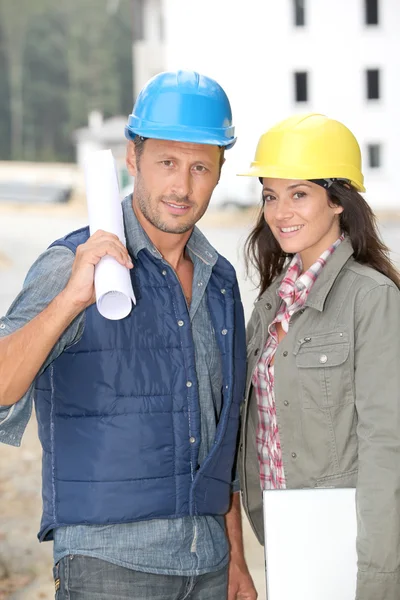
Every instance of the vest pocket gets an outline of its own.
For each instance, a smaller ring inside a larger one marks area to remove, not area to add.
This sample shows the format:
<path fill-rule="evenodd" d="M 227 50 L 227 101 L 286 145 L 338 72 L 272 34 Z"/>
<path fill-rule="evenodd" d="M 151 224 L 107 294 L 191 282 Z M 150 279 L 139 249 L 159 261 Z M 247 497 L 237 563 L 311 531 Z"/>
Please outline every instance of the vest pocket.
<path fill-rule="evenodd" d="M 330 408 L 347 404 L 353 402 L 352 383 L 349 354 L 350 354 L 350 346 L 346 335 L 341 332 L 324 334 L 319 334 L 313 339 L 312 335 L 304 338 L 305 342 L 298 346 L 295 352 L 301 390 L 303 408 L 312 409 Z"/>

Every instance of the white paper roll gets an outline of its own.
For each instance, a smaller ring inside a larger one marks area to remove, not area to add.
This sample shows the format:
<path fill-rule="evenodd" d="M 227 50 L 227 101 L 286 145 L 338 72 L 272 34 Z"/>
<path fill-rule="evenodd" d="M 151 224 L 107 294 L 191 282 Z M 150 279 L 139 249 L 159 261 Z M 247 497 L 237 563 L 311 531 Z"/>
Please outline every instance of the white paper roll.
<path fill-rule="evenodd" d="M 100 229 L 117 235 L 122 243 L 126 246 L 122 210 L 115 162 L 111 150 L 102 150 L 91 153 L 86 160 L 84 166 L 90 234 L 92 235 Z M 132 308 L 132 303 L 136 303 L 130 276 L 130 270 L 108 255 L 103 257 L 95 268 L 95 286 L 97 307 L 101 315 L 112 320 L 122 319 L 128 315 Z"/>

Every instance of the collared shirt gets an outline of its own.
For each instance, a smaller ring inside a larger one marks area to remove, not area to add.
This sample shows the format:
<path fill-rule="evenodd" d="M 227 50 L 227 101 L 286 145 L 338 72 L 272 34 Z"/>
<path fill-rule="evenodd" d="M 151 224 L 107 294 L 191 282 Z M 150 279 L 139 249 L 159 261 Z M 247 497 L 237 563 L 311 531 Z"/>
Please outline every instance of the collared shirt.
<path fill-rule="evenodd" d="M 271 363 L 276 352 L 279 342 L 276 324 L 280 322 L 283 331 L 287 333 L 291 317 L 302 308 L 312 287 L 327 261 L 344 238 L 343 234 L 335 243 L 328 248 L 306 272 L 301 275 L 302 263 L 299 253 L 294 256 L 278 289 L 278 294 L 281 299 L 281 303 L 275 318 L 268 328 L 268 337 L 257 367 L 254 372 L 252 382 L 256 393 L 258 412 L 257 444 L 260 473 L 260 483 L 262 489 L 285 489 L 286 485 L 279 432 L 277 422 L 274 389 L 274 367 Z"/>
<path fill-rule="evenodd" d="M 220 569 L 228 562 L 229 552 L 223 517 L 191 517 L 102 526 L 71 526 L 59 528 L 54 532 L 54 562 L 69 554 L 82 554 L 105 560 L 124 567 L 153 573 L 179 575 L 196 575 Z M 205 293 L 213 267 L 218 257 L 216 251 L 196 227 L 187 244 L 187 250 L 194 266 L 192 289 L 192 300 L 188 311 L 192 326 L 201 413 L 201 443 L 199 457 L 200 464 L 207 455 L 213 443 L 221 407 L 221 395 L 222 377 L 221 360 L 207 305 Z M 65 286 L 70 276 L 74 255 L 67 247 L 53 247 L 40 256 L 29 272 L 22 291 L 11 306 L 6 316 L 0 320 L 0 335 L 12 333 L 42 311 Z M 21 400 L 10 408 L 0 410 L 0 441 L 18 445 L 31 413 L 33 385 Z M 171 268 L 151 242 L 138 221 L 132 208 L 131 196 L 123 200 L 123 208 L 127 246 L 134 259 L 145 249 L 165 264 L 165 269 Z M 63 333 L 42 368 L 41 372 L 68 346 L 78 341 L 82 335 L 84 326 L 84 312 Z M 235 481 L 233 489 L 239 487 Z"/>

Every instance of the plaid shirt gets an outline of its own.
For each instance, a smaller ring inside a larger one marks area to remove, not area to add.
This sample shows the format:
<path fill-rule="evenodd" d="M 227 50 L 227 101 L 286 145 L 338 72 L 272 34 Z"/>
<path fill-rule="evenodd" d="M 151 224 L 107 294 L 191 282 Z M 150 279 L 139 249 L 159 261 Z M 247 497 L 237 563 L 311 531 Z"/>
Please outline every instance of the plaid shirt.
<path fill-rule="evenodd" d="M 269 326 L 268 330 L 269 334 L 263 351 L 252 378 L 252 382 L 256 393 L 259 419 L 257 431 L 257 444 L 260 473 L 260 482 L 262 489 L 285 489 L 286 485 L 279 433 L 277 424 L 274 391 L 274 368 L 271 364 L 279 343 L 276 323 L 281 323 L 283 331 L 287 333 L 292 315 L 302 308 L 313 285 L 327 261 L 344 238 L 343 234 L 334 244 L 327 249 L 305 273 L 301 275 L 302 265 L 300 255 L 296 254 L 293 258 L 281 283 L 278 293 L 282 301 L 274 320 Z"/>

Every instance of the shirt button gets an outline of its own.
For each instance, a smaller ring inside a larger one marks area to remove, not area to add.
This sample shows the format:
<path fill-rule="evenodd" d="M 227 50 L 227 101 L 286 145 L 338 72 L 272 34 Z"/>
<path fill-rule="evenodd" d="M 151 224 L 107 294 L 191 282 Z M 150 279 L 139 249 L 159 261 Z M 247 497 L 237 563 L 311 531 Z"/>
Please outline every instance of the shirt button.
<path fill-rule="evenodd" d="M 191 444 L 195 443 L 196 439 L 195 437 L 190 437 L 189 441 L 190 441 Z"/>
<path fill-rule="evenodd" d="M 284 351 L 283 354 L 284 357 L 287 357 L 288 356 L 288 352 L 286 351 Z"/>
<path fill-rule="evenodd" d="M 268 310 L 271 310 L 272 308 L 272 304 L 270 303 L 268 303 L 265 305 Z"/>
<path fill-rule="evenodd" d="M 192 382 L 191 381 L 187 381 L 186 384 L 186 385 L 188 388 L 192 387 Z"/>
<path fill-rule="evenodd" d="M 5 327 L 6 327 L 4 323 L 0 323 L 0 329 L 5 329 Z"/>
<path fill-rule="evenodd" d="M 162 273 L 163 276 L 166 276 L 167 272 L 166 270 L 163 270 Z"/>
<path fill-rule="evenodd" d="M 320 363 L 324 364 L 328 361 L 328 357 L 324 354 L 322 354 L 319 359 Z"/>
<path fill-rule="evenodd" d="M 289 406 L 289 402 L 286 400 L 285 399 L 284 404 L 285 406 Z"/>
<path fill-rule="evenodd" d="M 184 321 L 182 320 L 180 320 L 176 323 L 178 323 L 178 326 L 182 327 L 184 325 Z"/>
<path fill-rule="evenodd" d="M 297 458 L 297 454 L 294 452 L 293 451 L 291 455 L 293 459 L 296 459 Z"/>
<path fill-rule="evenodd" d="M 221 331 L 222 335 L 226 335 L 228 331 L 226 330 L 228 329 L 224 329 Z"/>
<path fill-rule="evenodd" d="M 201 282 L 197 282 L 199 283 L 197 284 L 199 288 L 200 287 L 203 286 L 203 282 L 199 281 Z"/>

